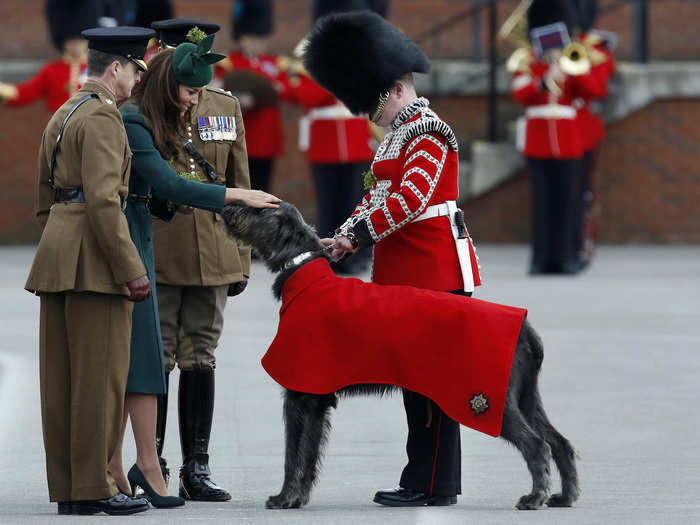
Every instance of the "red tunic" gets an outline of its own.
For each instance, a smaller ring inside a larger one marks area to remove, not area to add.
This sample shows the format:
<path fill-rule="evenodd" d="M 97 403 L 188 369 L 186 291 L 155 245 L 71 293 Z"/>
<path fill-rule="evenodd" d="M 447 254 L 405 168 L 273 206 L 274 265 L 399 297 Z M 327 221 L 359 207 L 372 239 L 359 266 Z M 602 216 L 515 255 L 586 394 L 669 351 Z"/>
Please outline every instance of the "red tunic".
<path fill-rule="evenodd" d="M 289 94 L 286 98 L 303 106 L 308 110 L 306 115 L 300 124 L 300 147 L 305 150 L 308 160 L 313 163 L 337 163 L 368 162 L 373 158 L 374 152 L 371 146 L 372 138 L 367 117 L 354 116 L 331 94 L 306 75 L 301 74 L 288 80 Z"/>
<path fill-rule="evenodd" d="M 500 435 L 503 411 L 515 347 L 527 310 L 473 299 L 406 286 L 380 286 L 352 278 L 341 278 L 334 275 L 325 259 L 318 259 L 302 266 L 285 282 L 277 335 L 262 360 L 262 365 L 272 378 L 287 389 L 314 394 L 328 394 L 346 386 L 367 383 L 392 384 L 417 392 L 435 401 L 447 415 L 462 424 L 493 436 Z M 486 400 L 488 408 L 482 412 L 483 404 Z"/>
<path fill-rule="evenodd" d="M 340 230 L 352 227 L 364 221 L 375 244 L 372 279 L 376 283 L 393 285 L 402 284 L 440 291 L 461 290 L 464 285 L 449 218 L 445 216 L 415 222 L 411 222 L 431 206 L 458 199 L 458 166 L 457 141 L 451 129 L 428 106 L 428 100 L 421 98 L 401 111 L 378 149 L 372 165 L 372 170 L 376 179 L 372 190 L 364 198 Z M 476 255 L 470 241 L 469 246 L 475 287 L 481 284 Z"/>
<path fill-rule="evenodd" d="M 531 74 L 516 72 L 513 79 L 512 94 L 514 100 L 526 107 L 526 125 L 523 143 L 523 152 L 525 156 L 535 158 L 573 159 L 580 158 L 584 151 L 584 134 L 573 103 L 577 99 L 589 100 L 599 96 L 605 89 L 598 75 L 591 72 L 585 75 L 567 76 L 560 95 L 556 95 L 541 87 L 542 80 L 545 76 L 549 66 L 541 62 L 534 62 L 531 66 Z"/>
<path fill-rule="evenodd" d="M 276 105 L 244 112 L 243 117 L 246 135 L 246 144 L 248 157 L 253 158 L 271 159 L 281 155 L 283 151 L 283 130 L 280 106 Z M 234 70 L 250 71 L 261 76 L 270 82 L 280 92 L 286 88 L 280 79 L 281 75 L 277 65 L 277 55 L 263 55 L 256 57 L 249 57 L 243 53 L 237 51 L 231 53 L 228 58 Z M 217 76 L 221 77 L 226 73 L 223 69 L 217 68 Z"/>
<path fill-rule="evenodd" d="M 62 106 L 80 87 L 85 80 L 86 64 L 78 65 L 72 65 L 62 60 L 58 60 L 44 65 L 33 77 L 22 83 L 16 85 L 18 97 L 7 103 L 12 106 L 23 106 L 28 105 L 41 98 L 45 98 L 46 108 L 52 113 Z"/>

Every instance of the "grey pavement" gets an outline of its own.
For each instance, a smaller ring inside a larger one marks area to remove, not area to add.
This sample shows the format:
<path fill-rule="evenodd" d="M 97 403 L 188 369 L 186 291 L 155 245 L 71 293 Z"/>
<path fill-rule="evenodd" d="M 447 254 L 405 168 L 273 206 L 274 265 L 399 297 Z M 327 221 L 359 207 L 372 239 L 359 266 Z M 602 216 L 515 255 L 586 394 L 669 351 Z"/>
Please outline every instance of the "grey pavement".
<path fill-rule="evenodd" d="M 514 510 L 518 497 L 530 490 L 530 477 L 518 453 L 502 441 L 462 428 L 462 494 L 457 505 L 445 508 L 389 509 L 371 503 L 374 490 L 396 486 L 404 461 L 405 424 L 400 396 L 384 399 L 367 398 L 344 401 L 333 415 L 333 429 L 322 475 L 308 507 L 298 510 L 274 511 L 263 508 L 266 497 L 279 491 L 283 473 L 283 437 L 280 389 L 258 364 L 275 332 L 278 306 L 268 292 L 273 278 L 257 264 L 248 291 L 227 305 L 225 329 L 218 352 L 216 409 L 211 448 L 214 479 L 233 493 L 232 501 L 224 503 L 189 503 L 182 510 L 152 510 L 132 517 L 59 517 L 47 498 L 37 376 L 39 299 L 21 290 L 33 256 L 33 247 L 0 247 L 0 523 L 132 522 L 145 524 L 214 521 L 221 523 L 386 524 L 685 524 L 700 523 L 700 421 L 698 405 L 700 389 L 700 247 L 602 247 L 593 268 L 577 277 L 529 277 L 525 275 L 528 253 L 526 246 L 482 246 L 479 250 L 486 284 L 476 292 L 479 298 L 528 307 L 530 319 L 545 341 L 545 358 L 540 382 L 544 403 L 555 426 L 574 443 L 580 455 L 581 499 L 573 509 Z M 180 456 L 175 399 L 171 399 L 165 454 L 176 474 Z M 126 469 L 135 458 L 133 440 L 127 428 Z M 170 492 L 177 490 L 173 479 Z"/>

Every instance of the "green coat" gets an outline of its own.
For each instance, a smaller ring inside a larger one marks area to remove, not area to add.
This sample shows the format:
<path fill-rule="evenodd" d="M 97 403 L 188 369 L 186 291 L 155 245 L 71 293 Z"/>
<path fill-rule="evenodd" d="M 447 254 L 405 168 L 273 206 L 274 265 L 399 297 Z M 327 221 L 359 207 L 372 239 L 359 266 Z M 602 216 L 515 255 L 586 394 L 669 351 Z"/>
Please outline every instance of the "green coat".
<path fill-rule="evenodd" d="M 120 108 L 130 147 L 133 153 L 129 183 L 129 195 L 152 196 L 151 210 L 142 203 L 129 202 L 126 209 L 126 216 L 131 237 L 144 263 L 152 288 L 152 296 L 146 301 L 135 303 L 132 320 L 131 359 L 126 391 L 131 393 L 160 394 L 165 393 L 165 378 L 156 286 L 151 212 L 168 219 L 167 200 L 215 212 L 221 212 L 225 202 L 225 187 L 189 181 L 178 176 L 155 148 L 150 126 L 134 104 L 128 104 Z"/>

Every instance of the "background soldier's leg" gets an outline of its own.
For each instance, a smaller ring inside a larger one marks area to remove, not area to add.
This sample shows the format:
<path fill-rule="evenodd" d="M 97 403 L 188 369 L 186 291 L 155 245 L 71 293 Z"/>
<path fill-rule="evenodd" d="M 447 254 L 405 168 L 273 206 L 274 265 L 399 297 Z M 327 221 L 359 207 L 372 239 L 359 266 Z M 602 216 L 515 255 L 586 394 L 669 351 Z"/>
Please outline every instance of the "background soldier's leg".
<path fill-rule="evenodd" d="M 50 501 L 69 501 L 71 496 L 70 427 L 70 362 L 65 321 L 65 294 L 51 294 L 41 294 L 40 327 L 40 384 L 43 434 L 46 457 L 46 467 Z"/>
<path fill-rule="evenodd" d="M 122 422 L 126 384 L 129 366 L 132 305 L 124 296 L 92 293 L 67 293 L 66 298 L 67 333 L 70 351 L 71 367 L 71 438 L 72 500 L 88 500 L 108 498 L 118 493 L 113 478 L 107 474 L 109 460 L 119 439 Z"/>
<path fill-rule="evenodd" d="M 183 457 L 183 466 L 180 473 L 180 496 L 190 499 L 204 501 L 224 501 L 230 499 L 230 494 L 224 489 L 217 486 L 211 481 L 208 460 L 208 447 L 213 417 L 214 399 L 214 377 L 215 359 L 214 354 L 223 326 L 223 313 L 226 301 L 228 285 L 213 287 L 187 287 L 183 295 L 182 324 L 185 345 L 191 343 L 192 353 L 186 356 L 181 354 L 178 363 L 180 368 L 179 409 L 180 433 Z"/>

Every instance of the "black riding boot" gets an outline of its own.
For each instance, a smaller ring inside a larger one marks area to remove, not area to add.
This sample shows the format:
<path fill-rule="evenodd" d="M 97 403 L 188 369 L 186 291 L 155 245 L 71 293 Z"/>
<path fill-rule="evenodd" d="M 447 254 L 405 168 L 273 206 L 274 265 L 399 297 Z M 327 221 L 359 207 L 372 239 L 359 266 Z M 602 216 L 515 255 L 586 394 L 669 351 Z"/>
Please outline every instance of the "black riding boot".
<path fill-rule="evenodd" d="M 166 459 L 162 455 L 166 429 L 168 402 L 169 380 L 169 374 L 165 373 L 166 385 L 166 393 L 162 395 L 157 395 L 157 414 L 156 437 L 156 448 L 163 477 L 167 486 L 169 484 L 170 474 Z"/>
<path fill-rule="evenodd" d="M 180 470 L 180 485 L 179 494 L 186 499 L 200 501 L 226 501 L 231 499 L 231 495 L 224 489 L 216 485 L 210 478 L 211 474 L 208 463 L 208 446 L 213 418 L 214 396 L 214 369 L 200 369 L 198 370 L 184 371 L 180 372 L 179 397 L 179 418 L 183 465 Z"/>

